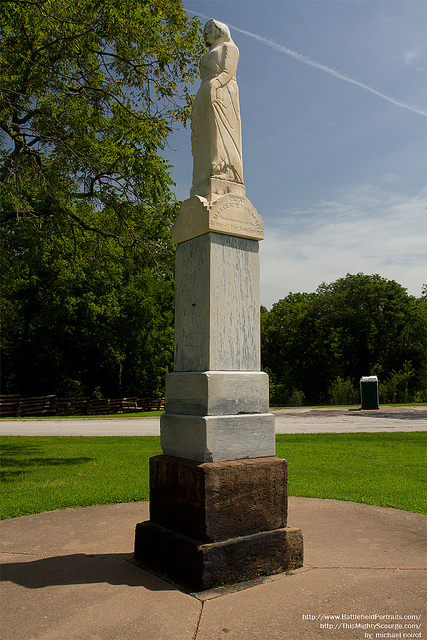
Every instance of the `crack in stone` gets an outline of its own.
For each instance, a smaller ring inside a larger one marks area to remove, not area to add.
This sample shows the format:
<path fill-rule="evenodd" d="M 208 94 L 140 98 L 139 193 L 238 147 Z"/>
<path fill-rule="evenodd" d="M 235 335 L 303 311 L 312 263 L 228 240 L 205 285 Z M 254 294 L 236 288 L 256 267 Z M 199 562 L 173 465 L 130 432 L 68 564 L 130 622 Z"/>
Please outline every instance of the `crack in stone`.
<path fill-rule="evenodd" d="M 201 601 L 201 606 L 198 619 L 197 622 L 194 637 L 193 635 L 193 640 L 196 640 L 198 634 L 199 628 L 200 625 L 203 612 L 204 605 L 204 601 Z"/>

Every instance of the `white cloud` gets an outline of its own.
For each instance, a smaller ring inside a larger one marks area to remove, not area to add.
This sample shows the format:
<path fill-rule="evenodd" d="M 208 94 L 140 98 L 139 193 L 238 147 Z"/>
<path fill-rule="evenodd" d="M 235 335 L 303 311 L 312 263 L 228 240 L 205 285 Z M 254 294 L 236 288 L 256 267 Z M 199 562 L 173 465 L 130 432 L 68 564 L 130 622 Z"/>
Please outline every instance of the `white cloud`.
<path fill-rule="evenodd" d="M 388 190 L 379 185 L 365 184 L 336 194 L 336 199 L 329 201 L 322 201 L 304 209 L 283 212 L 283 218 L 266 224 L 266 238 L 261 244 L 261 303 L 268 307 L 291 292 L 314 291 L 321 282 L 331 282 L 350 273 L 377 273 L 386 278 L 395 280 L 407 288 L 410 294 L 420 296 L 422 283 L 426 281 L 426 227 L 425 220 L 426 193 L 421 193 L 411 197 Z"/>
<path fill-rule="evenodd" d="M 406 65 L 410 65 L 415 61 L 416 61 L 420 58 L 421 54 L 422 53 L 418 50 L 409 50 L 405 52 L 405 63 Z"/>

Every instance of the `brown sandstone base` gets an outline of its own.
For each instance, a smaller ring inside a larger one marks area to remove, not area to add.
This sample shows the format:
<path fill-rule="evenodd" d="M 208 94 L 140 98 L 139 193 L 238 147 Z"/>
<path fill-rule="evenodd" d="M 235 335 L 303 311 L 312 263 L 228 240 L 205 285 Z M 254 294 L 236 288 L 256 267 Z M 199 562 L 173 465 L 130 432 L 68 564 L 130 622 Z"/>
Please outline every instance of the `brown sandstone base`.
<path fill-rule="evenodd" d="M 287 461 L 281 458 L 271 457 L 208 463 L 204 463 L 171 456 L 161 455 L 150 458 L 150 521 L 166 528 L 206 542 L 214 542 L 236 537 L 285 527 L 287 523 Z"/>
<path fill-rule="evenodd" d="M 156 573 L 164 575 L 193 590 L 200 591 L 228 584 L 232 584 L 298 568 L 303 565 L 303 542 L 301 530 L 289 527 L 213 543 L 204 543 L 179 533 L 174 532 L 149 522 L 143 522 L 136 525 L 135 550 L 134 559 Z"/>
<path fill-rule="evenodd" d="M 287 527 L 287 461 L 276 457 L 259 458 L 211 463 L 202 463 L 181 458 L 163 455 L 150 458 L 150 521 L 136 525 L 135 559 L 149 568 L 195 590 L 202 590 L 299 568 L 303 563 L 303 542 L 301 530 Z"/>

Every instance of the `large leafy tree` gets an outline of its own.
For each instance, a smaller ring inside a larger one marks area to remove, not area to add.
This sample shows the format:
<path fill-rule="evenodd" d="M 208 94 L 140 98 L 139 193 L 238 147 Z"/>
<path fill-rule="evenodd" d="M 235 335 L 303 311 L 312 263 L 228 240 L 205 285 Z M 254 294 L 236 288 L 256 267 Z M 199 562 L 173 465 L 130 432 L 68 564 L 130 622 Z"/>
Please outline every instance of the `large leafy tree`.
<path fill-rule="evenodd" d="M 334 352 L 342 376 L 356 379 L 362 375 L 376 374 L 383 377 L 389 376 L 391 372 L 401 367 L 406 360 L 411 360 L 418 368 L 421 366 L 419 346 L 423 328 L 419 321 L 418 304 L 414 297 L 408 295 L 406 289 L 393 280 L 388 280 L 376 274 L 370 276 L 361 273 L 354 275 L 350 274 L 330 284 L 324 283 L 317 288 L 317 310 L 323 326 L 334 339 Z"/>
<path fill-rule="evenodd" d="M 295 389 L 303 391 L 307 399 L 312 399 L 323 391 L 325 377 L 330 373 L 331 359 L 328 349 L 329 345 L 320 329 L 314 309 L 316 294 L 312 293 L 290 293 L 287 297 L 273 304 L 271 311 L 262 310 L 262 367 L 270 373 L 270 383 L 274 402 L 286 403 Z"/>
<path fill-rule="evenodd" d="M 179 0 L 73 0 L 3 0 L 0 4 L 0 136 L 0 194 L 2 225 L 3 392 L 74 394 L 87 393 L 148 395 L 159 393 L 172 356 L 173 326 L 173 248 L 169 239 L 176 208 L 168 166 L 161 153 L 173 128 L 187 120 L 191 103 L 189 86 L 194 79 L 202 45 L 197 22 L 188 18 Z"/>
<path fill-rule="evenodd" d="M 174 122 L 186 120 L 191 100 L 188 88 L 196 73 L 195 65 L 200 49 L 197 21 L 189 20 L 179 0 L 75 0 L 69 3 L 59 0 L 7 1 L 0 3 L 1 33 L 0 68 L 1 81 L 0 124 L 3 140 L 1 163 L 1 184 L 2 212 L 5 220 L 52 217 L 128 244 L 142 241 L 143 221 L 150 230 L 153 217 L 161 217 L 162 209 L 157 206 L 170 199 L 168 167 L 158 152 L 164 145 Z M 96 214 L 103 210 L 102 223 Z"/>

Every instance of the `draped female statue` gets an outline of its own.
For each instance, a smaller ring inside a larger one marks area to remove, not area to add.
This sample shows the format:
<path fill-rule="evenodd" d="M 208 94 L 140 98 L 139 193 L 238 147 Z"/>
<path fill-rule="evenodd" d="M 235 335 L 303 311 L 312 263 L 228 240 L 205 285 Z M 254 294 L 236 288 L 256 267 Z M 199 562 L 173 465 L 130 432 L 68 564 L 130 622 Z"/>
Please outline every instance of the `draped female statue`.
<path fill-rule="evenodd" d="M 225 181 L 243 186 L 241 127 L 238 88 L 236 80 L 236 72 L 239 56 L 239 50 L 232 40 L 227 26 L 214 20 L 209 20 L 204 27 L 204 40 L 210 51 L 200 60 L 200 71 L 202 82 L 194 101 L 191 118 L 193 166 L 193 194 L 205 195 L 197 190 L 197 186 L 210 180 Z M 223 193 L 234 190 L 231 188 L 224 188 Z"/>

